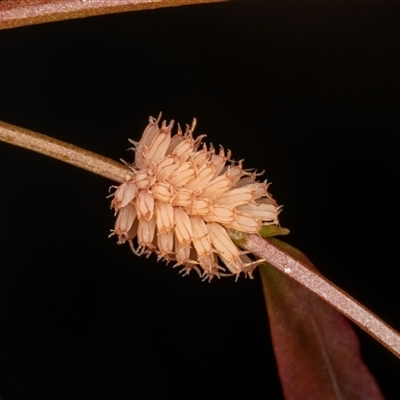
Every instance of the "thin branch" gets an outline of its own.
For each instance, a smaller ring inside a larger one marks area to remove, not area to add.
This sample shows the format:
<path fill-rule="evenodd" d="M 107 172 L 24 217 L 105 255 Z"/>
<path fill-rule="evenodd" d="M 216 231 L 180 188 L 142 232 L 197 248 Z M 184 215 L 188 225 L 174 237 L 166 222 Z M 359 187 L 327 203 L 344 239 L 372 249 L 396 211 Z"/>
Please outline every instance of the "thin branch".
<path fill-rule="evenodd" d="M 316 272 L 312 271 L 303 264 L 285 252 L 259 236 L 255 235 L 248 235 L 241 244 L 247 250 L 266 260 L 270 264 L 314 293 L 348 318 L 386 347 L 400 359 L 400 334 L 359 303 L 345 292 L 336 286 L 326 278 Z"/>
<path fill-rule="evenodd" d="M 159 8 L 205 3 L 226 1 L 224 0 L 31 0 L 27 1 L 15 0 L 0 0 L 0 29 L 6 29 L 35 24 L 67 20 L 71 19 L 89 17 L 99 15 Z"/>
<path fill-rule="evenodd" d="M 400 334 L 394 330 L 350 296 L 321 275 L 309 269 L 305 265 L 264 239 L 256 235 L 248 235 L 234 231 L 229 233 L 233 239 L 241 242 L 242 247 L 264 259 L 270 264 L 311 291 L 354 322 L 400 358 Z M 0 140 L 12 144 L 47 155 L 102 176 L 117 182 L 123 182 L 132 172 L 129 168 L 112 160 L 75 146 L 38 133 L 2 122 L 0 122 Z"/>
<path fill-rule="evenodd" d="M 128 175 L 132 175 L 132 171 L 124 165 L 110 159 L 72 145 L 42 134 L 9 124 L 0 121 L 0 140 L 18 146 L 55 158 L 120 183 L 124 181 Z"/>

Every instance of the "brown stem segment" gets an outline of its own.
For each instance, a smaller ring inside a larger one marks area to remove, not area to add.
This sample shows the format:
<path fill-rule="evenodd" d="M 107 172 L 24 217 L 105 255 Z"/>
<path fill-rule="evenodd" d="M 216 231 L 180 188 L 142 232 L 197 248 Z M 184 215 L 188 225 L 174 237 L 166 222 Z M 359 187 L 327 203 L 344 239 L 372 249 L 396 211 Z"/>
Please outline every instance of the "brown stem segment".
<path fill-rule="evenodd" d="M 321 275 L 314 271 L 312 271 L 300 262 L 258 235 L 249 235 L 241 245 L 247 250 L 266 260 L 270 264 L 289 277 L 300 283 L 358 325 L 362 329 L 368 333 L 387 348 L 400 359 L 400 334 L 386 324 L 380 319 L 350 296 Z"/>
<path fill-rule="evenodd" d="M 45 135 L 6 123 L 0 121 L 0 140 L 18 146 L 55 158 L 120 183 L 124 181 L 128 175 L 132 175 L 132 171 L 126 166 L 108 158 L 99 155 Z"/>
<path fill-rule="evenodd" d="M 376 316 L 351 297 L 318 273 L 309 269 L 297 260 L 258 235 L 246 235 L 239 232 L 231 233 L 232 237 L 239 241 L 242 247 L 265 260 L 286 275 L 300 283 L 350 319 L 400 358 L 400 335 Z M 9 124 L 0 121 L 0 140 L 12 144 L 55 158 L 120 183 L 124 181 L 133 172 L 124 165 L 68 143 L 63 142 L 45 135 Z"/>
<path fill-rule="evenodd" d="M 29 25 L 79 18 L 130 11 L 134 11 L 176 6 L 225 1 L 223 0 L 28 0 L 24 1 L 18 0 L 0 0 L 0 29 L 6 29 Z"/>

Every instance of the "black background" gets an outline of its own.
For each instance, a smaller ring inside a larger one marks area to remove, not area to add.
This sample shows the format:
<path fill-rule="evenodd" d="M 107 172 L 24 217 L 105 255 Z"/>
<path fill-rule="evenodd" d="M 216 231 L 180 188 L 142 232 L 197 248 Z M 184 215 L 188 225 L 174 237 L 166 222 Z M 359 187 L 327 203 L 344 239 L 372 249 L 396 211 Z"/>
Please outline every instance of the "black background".
<path fill-rule="evenodd" d="M 280 217 L 282 226 L 292 229 L 287 241 L 305 252 L 325 275 L 399 331 L 400 327 L 398 252 L 400 149 L 400 3 L 248 2 L 193 6 L 112 15 L 0 31 L 0 120 L 53 136 L 109 157 L 132 160 L 127 137 L 138 140 L 151 114 L 189 124 L 194 116 L 198 119 L 197 134 L 208 134 L 207 140 L 231 149 L 235 159 L 245 159 L 245 167 L 265 169 L 274 197 L 285 207 Z M 272 348 L 260 280 L 228 279 L 203 284 L 194 273 L 184 279 L 170 266 L 133 255 L 127 246 L 116 246 L 116 239 L 107 237 L 115 221 L 106 196 L 110 181 L 38 154 L 0 142 L 1 194 L 0 258 L 2 294 L 1 335 L 2 353 L 0 390 L 3 399 L 87 399 L 160 397 L 170 394 L 178 398 L 202 396 L 282 399 Z M 399 360 L 358 328 L 363 356 L 388 399 L 396 399 L 400 390 Z"/>

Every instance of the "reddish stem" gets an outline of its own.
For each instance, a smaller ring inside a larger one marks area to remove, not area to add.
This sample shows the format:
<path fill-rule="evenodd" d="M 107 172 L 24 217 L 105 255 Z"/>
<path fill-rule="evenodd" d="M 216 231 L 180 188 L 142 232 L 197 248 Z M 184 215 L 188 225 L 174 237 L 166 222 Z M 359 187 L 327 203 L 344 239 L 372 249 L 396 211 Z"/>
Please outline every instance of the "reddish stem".
<path fill-rule="evenodd" d="M 115 161 L 91 152 L 42 134 L 9 124 L 0 121 L 0 140 L 12 144 L 55 158 L 120 183 L 124 181 L 126 177 L 132 173 L 130 169 L 122 164 Z"/>
<path fill-rule="evenodd" d="M 400 334 L 388 325 L 346 293 L 317 272 L 312 271 L 303 264 L 285 252 L 261 237 L 257 235 L 249 235 L 242 245 L 247 250 L 266 260 L 270 264 L 314 293 L 348 318 L 386 347 L 400 359 Z"/>
<path fill-rule="evenodd" d="M 99 15 L 160 8 L 213 2 L 220 2 L 225 0 L 31 0 L 27 1 L 15 0 L 2 0 L 0 3 L 0 29 L 6 29 L 29 25 L 79 18 L 89 17 Z"/>

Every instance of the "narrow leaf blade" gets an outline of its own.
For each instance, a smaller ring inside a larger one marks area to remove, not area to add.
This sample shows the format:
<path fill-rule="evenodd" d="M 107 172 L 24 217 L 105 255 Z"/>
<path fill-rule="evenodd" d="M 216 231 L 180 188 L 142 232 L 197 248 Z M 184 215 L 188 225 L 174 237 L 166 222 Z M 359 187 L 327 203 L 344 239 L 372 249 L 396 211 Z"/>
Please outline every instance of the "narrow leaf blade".
<path fill-rule="evenodd" d="M 272 338 L 280 377 L 286 399 L 303 399 L 307 400 L 334 399 L 384 399 L 375 380 L 362 360 L 360 354 L 358 340 L 354 331 L 347 319 L 311 292 L 270 265 L 261 265 L 260 270 L 270 322 Z M 270 239 L 277 246 L 315 270 L 314 266 L 301 252 L 287 244 L 276 239 Z"/>

